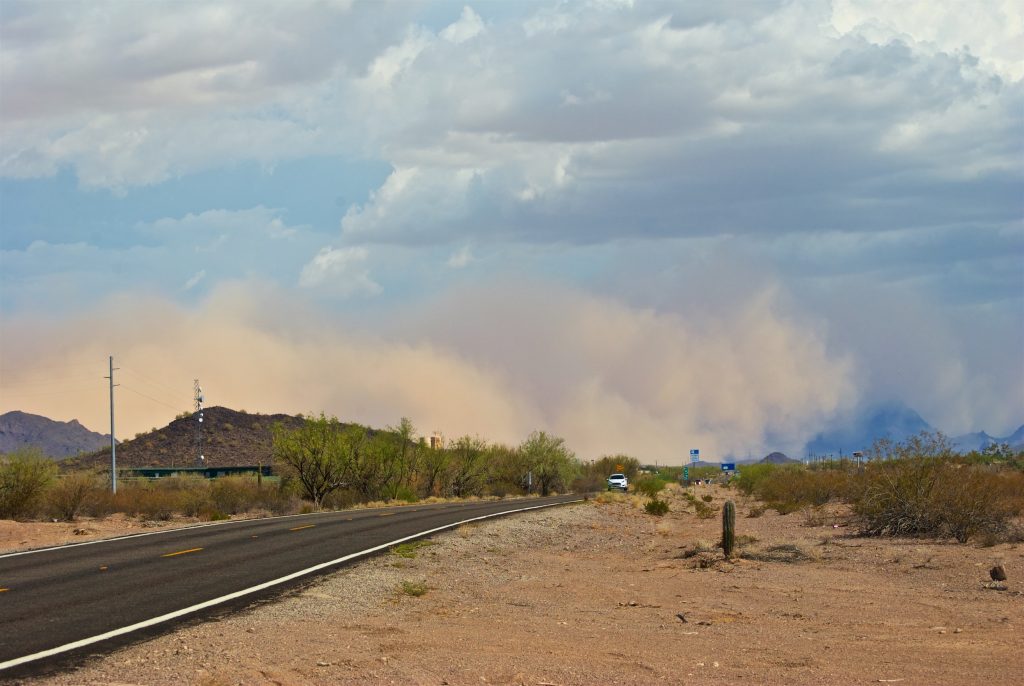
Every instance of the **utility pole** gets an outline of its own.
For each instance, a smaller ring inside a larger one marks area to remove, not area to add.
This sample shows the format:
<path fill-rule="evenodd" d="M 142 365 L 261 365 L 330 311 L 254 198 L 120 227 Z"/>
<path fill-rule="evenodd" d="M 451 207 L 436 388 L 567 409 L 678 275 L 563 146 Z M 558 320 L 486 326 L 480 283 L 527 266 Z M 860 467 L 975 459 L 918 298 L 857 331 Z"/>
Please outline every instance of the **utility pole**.
<path fill-rule="evenodd" d="M 112 493 L 116 494 L 117 490 L 116 451 L 115 426 L 114 399 L 114 389 L 117 384 L 114 383 L 114 377 L 113 356 L 109 356 L 109 377 L 103 377 L 109 379 L 110 413 L 111 462 L 111 481 Z"/>
<path fill-rule="evenodd" d="M 203 453 L 203 434 L 202 430 L 203 416 L 203 403 L 204 399 L 203 392 L 198 379 L 194 379 L 194 386 L 195 415 L 197 420 L 196 428 L 197 436 L 197 447 L 198 457 L 197 464 L 204 467 L 205 461 Z"/>

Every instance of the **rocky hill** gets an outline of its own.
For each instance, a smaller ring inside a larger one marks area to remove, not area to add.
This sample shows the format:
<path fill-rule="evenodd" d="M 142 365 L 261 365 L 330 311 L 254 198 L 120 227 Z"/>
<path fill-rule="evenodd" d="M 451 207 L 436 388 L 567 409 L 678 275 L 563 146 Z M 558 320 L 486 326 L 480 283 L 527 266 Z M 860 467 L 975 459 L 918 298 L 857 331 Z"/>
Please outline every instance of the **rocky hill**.
<path fill-rule="evenodd" d="M 43 416 L 17 411 L 11 411 L 0 416 L 0 453 L 8 453 L 23 448 L 34 447 L 40 449 L 45 455 L 59 459 L 97 450 L 105 445 L 109 448 L 110 436 L 91 431 L 73 419 L 67 422 L 56 421 Z"/>
<path fill-rule="evenodd" d="M 783 453 L 779 452 L 772 452 L 760 460 L 759 463 L 766 464 L 788 464 L 799 463 L 800 461 L 789 457 Z"/>
<path fill-rule="evenodd" d="M 137 436 L 117 445 L 117 462 L 120 467 L 160 466 L 165 467 L 200 466 L 241 466 L 272 463 L 272 430 L 277 423 L 289 428 L 297 428 L 303 420 L 299 417 L 283 414 L 252 414 L 221 407 L 212 407 L 204 410 L 204 420 L 202 424 L 202 453 L 205 459 L 203 463 L 199 463 L 199 424 L 193 415 L 179 417 L 166 426 Z M 108 446 L 95 452 L 67 459 L 61 465 L 67 468 L 107 467 L 110 462 L 110 451 Z"/>

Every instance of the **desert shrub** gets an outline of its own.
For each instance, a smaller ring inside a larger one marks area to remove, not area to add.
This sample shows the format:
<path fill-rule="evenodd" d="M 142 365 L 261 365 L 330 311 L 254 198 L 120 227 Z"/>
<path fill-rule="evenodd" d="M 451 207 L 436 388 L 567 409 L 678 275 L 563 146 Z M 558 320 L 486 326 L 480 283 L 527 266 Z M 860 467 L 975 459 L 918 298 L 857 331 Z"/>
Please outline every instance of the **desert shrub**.
<path fill-rule="evenodd" d="M 245 512 L 260 505 L 260 495 L 258 486 L 254 478 L 242 476 L 226 476 L 214 480 L 210 488 L 210 498 L 213 505 L 217 510 L 230 514 L 236 514 Z"/>
<path fill-rule="evenodd" d="M 669 511 L 669 505 L 666 501 L 653 498 L 645 504 L 645 511 L 649 514 L 656 516 L 662 516 Z"/>
<path fill-rule="evenodd" d="M 113 498 L 113 504 L 115 511 L 123 512 L 130 515 L 153 520 L 169 520 L 178 509 L 178 498 L 179 494 L 175 489 L 168 487 L 156 487 L 144 481 L 131 482 L 127 481 L 121 484 L 117 493 Z"/>
<path fill-rule="evenodd" d="M 747 516 L 749 518 L 757 518 L 763 516 L 768 507 L 761 505 L 750 507 Z"/>
<path fill-rule="evenodd" d="M 743 496 L 754 496 L 754 490 L 760 482 L 779 469 L 776 465 L 766 465 L 743 465 L 732 481 L 732 482 Z"/>
<path fill-rule="evenodd" d="M 696 516 L 701 519 L 709 519 L 715 516 L 718 510 L 714 507 L 702 501 L 695 501 L 694 504 Z"/>
<path fill-rule="evenodd" d="M 713 497 L 709 494 L 705 494 L 701 496 L 701 500 L 705 503 L 710 503 L 713 501 Z"/>
<path fill-rule="evenodd" d="M 1015 511 L 1019 511 L 1020 492 L 1012 490 L 1019 486 L 1018 477 L 1012 473 L 1002 473 L 986 467 L 957 464 L 941 458 L 922 457 L 888 461 L 869 465 L 851 499 L 855 514 L 860 518 L 864 533 L 871 535 L 921 536 L 950 536 L 963 543 L 977 535 L 1002 535 L 1008 530 Z"/>
<path fill-rule="evenodd" d="M 85 510 L 103 494 L 105 484 L 103 479 L 96 471 L 78 471 L 65 474 L 52 483 L 46 493 L 46 504 L 48 512 L 52 517 L 65 521 L 73 521 L 84 510 Z"/>
<path fill-rule="evenodd" d="M 414 597 L 420 597 L 427 593 L 428 589 L 427 584 L 420 582 L 402 581 L 399 588 L 400 592 L 403 594 Z"/>
<path fill-rule="evenodd" d="M 407 486 L 400 486 L 396 491 L 395 498 L 393 499 L 408 503 L 413 503 L 418 502 L 419 499 L 414 490 Z M 506 494 L 502 493 L 502 497 Z"/>
<path fill-rule="evenodd" d="M 770 470 L 755 481 L 752 492 L 756 497 L 781 514 L 786 514 L 797 511 L 809 506 L 821 506 L 834 499 L 847 497 L 852 487 L 852 472 L 840 469 L 811 470 L 800 466 L 788 466 Z"/>
<path fill-rule="evenodd" d="M 21 449 L 0 458 L 0 518 L 21 518 L 33 516 L 40 508 L 46 489 L 56 477 L 57 468 L 53 461 L 47 458 L 37 449 Z"/>
<path fill-rule="evenodd" d="M 657 477 L 646 476 L 637 480 L 634 487 L 635 491 L 651 498 L 656 499 L 658 493 L 666 486 L 667 482 Z"/>
<path fill-rule="evenodd" d="M 598 492 L 604 490 L 606 486 L 606 475 L 599 474 L 596 470 L 588 468 L 579 474 L 570 485 L 571 490 L 576 493 L 587 493 Z"/>

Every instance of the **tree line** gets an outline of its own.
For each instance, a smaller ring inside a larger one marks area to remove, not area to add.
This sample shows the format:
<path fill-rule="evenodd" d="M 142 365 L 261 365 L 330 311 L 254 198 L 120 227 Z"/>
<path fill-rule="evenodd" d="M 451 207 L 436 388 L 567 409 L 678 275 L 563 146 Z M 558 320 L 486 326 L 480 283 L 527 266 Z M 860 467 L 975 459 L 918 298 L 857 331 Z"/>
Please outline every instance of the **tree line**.
<path fill-rule="evenodd" d="M 591 472 L 593 465 L 584 465 L 566 445 L 564 439 L 539 431 L 532 432 L 518 447 L 489 442 L 479 437 L 463 436 L 443 447 L 429 447 L 423 439 L 416 440 L 413 423 L 404 417 L 397 425 L 378 430 L 355 424 L 343 424 L 335 417 L 322 413 L 306 418 L 299 428 L 274 427 L 274 466 L 285 481 L 295 483 L 304 497 L 319 508 L 338 493 L 346 493 L 361 501 L 388 500 L 412 500 L 429 497 L 460 497 L 535 493 L 545 495 L 583 485 L 581 479 Z"/>

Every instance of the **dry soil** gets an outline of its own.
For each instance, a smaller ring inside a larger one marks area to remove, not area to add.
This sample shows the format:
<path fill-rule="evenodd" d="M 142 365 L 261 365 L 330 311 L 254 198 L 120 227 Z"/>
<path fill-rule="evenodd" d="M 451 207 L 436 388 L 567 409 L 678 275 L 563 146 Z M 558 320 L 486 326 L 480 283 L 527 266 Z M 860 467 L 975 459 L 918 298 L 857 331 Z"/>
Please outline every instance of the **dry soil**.
<path fill-rule="evenodd" d="M 620 496 L 500 519 L 437 536 L 411 558 L 388 554 L 365 560 L 300 590 L 217 621 L 194 624 L 85 662 L 77 670 L 27 682 L 34 684 L 466 684 L 901 684 L 1011 684 L 1024 682 L 1024 547 L 1017 543 L 985 548 L 948 542 L 859 538 L 841 510 L 749 517 L 754 502 L 738 501 L 737 531 L 744 543 L 742 558 L 728 563 L 714 545 L 720 534 L 720 518 L 699 519 L 677 490 L 670 495 L 670 513 L 660 519 L 644 513 L 640 497 Z M 39 546 L 61 537 L 79 540 L 132 524 L 124 519 L 73 525 L 0 523 L 0 548 Z M 1004 564 L 1009 581 L 996 587 L 987 572 L 997 562 Z M 734 493 L 707 486 L 697 494 L 712 494 L 716 508 Z M 73 528 L 94 530 L 76 536 Z"/>

